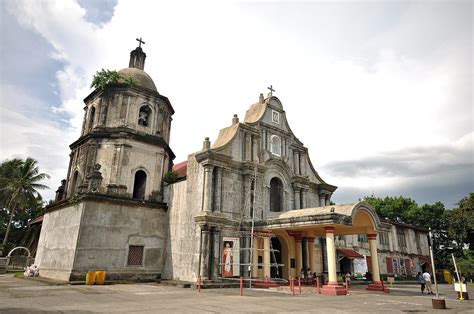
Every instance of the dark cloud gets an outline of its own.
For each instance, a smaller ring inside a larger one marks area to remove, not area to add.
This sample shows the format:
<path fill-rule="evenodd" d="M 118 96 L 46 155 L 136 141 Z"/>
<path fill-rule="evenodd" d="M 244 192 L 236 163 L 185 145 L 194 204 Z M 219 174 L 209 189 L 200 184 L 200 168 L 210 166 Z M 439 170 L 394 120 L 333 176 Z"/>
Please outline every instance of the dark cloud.
<path fill-rule="evenodd" d="M 474 165 L 472 141 L 468 141 L 471 135 L 466 135 L 463 142 L 452 145 L 414 148 L 387 153 L 363 159 L 334 162 L 323 167 L 324 171 L 335 178 L 354 178 L 364 177 L 373 179 L 371 186 L 361 186 L 357 187 L 347 186 L 340 186 L 334 196 L 335 201 L 342 203 L 355 201 L 365 196 L 372 195 L 383 197 L 388 196 L 404 196 L 413 198 L 420 204 L 442 201 L 447 208 L 453 208 L 457 202 L 469 193 L 474 191 Z M 388 179 L 395 179 L 395 183 L 388 186 L 383 183 Z"/>
<path fill-rule="evenodd" d="M 118 0 L 78 0 L 78 2 L 86 11 L 85 19 L 90 22 L 99 25 L 107 23 L 112 17 L 114 12 L 114 9 L 116 5 Z"/>

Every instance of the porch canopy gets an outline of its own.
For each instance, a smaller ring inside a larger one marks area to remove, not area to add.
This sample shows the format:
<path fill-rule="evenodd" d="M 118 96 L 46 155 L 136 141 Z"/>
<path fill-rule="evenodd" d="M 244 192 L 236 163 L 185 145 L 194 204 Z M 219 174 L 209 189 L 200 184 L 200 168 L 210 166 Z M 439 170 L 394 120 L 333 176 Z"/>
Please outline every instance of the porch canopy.
<path fill-rule="evenodd" d="M 301 254 L 303 248 L 302 243 L 304 238 L 311 243 L 315 237 L 326 236 L 326 252 L 329 282 L 327 286 L 323 287 L 322 293 L 333 294 L 345 294 L 345 290 L 337 284 L 336 269 L 336 251 L 334 239 L 335 235 L 367 234 L 369 242 L 372 261 L 373 285 L 369 286 L 370 290 L 379 290 L 384 289 L 380 281 L 376 240 L 377 234 L 381 227 L 381 223 L 374 209 L 365 200 L 354 204 L 334 205 L 288 211 L 254 223 L 257 231 L 270 232 L 275 235 L 282 243 L 282 251 L 285 256 L 284 264 L 289 265 L 293 257 L 296 261 L 294 267 L 283 269 L 283 275 L 298 275 L 297 271 L 303 267 L 302 256 L 309 256 L 309 265 L 315 270 L 314 244 L 307 246 L 309 251 L 305 255 Z M 265 253 L 264 260 L 270 260 L 269 247 L 269 240 L 265 239 L 263 249 Z M 264 276 L 270 275 L 270 270 L 264 268 Z"/>
<path fill-rule="evenodd" d="M 321 236 L 326 234 L 325 227 L 333 227 L 335 235 L 370 234 L 376 234 L 380 227 L 380 220 L 374 209 L 365 200 L 357 203 L 340 205 L 330 205 L 328 206 L 287 211 L 265 221 L 256 222 L 257 229 L 272 230 L 285 229 L 295 231 L 309 232 L 316 236 Z"/>

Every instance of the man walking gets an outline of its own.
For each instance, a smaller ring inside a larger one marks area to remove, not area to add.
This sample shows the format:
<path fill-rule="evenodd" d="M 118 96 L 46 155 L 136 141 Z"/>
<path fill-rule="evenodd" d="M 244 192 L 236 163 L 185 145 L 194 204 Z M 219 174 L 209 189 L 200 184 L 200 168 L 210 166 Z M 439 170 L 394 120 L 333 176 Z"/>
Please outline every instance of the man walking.
<path fill-rule="evenodd" d="M 433 294 L 431 287 L 431 275 L 426 271 L 425 271 L 422 276 L 423 276 L 425 283 L 425 284 L 428 294 Z"/>
<path fill-rule="evenodd" d="M 419 282 L 421 286 L 421 292 L 423 295 L 425 288 L 425 281 L 423 276 L 420 271 L 419 273 L 418 271 L 418 275 L 417 277 Z"/>

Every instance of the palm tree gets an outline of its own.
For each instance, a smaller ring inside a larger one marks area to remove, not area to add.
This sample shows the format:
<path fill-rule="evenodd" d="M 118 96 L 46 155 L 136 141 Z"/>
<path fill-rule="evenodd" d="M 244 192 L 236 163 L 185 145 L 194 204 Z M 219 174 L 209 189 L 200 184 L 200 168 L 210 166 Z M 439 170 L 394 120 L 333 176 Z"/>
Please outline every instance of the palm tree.
<path fill-rule="evenodd" d="M 41 196 L 38 190 L 47 189 L 47 186 L 39 183 L 41 181 L 49 177 L 49 175 L 44 173 L 40 173 L 37 165 L 37 161 L 29 157 L 26 160 L 16 159 L 4 161 L 0 166 L 0 204 L 10 212 L 10 216 L 9 220 L 3 241 L 3 248 L 6 244 L 15 212 L 19 210 L 23 210 L 27 208 L 36 208 L 38 204 L 37 198 Z"/>

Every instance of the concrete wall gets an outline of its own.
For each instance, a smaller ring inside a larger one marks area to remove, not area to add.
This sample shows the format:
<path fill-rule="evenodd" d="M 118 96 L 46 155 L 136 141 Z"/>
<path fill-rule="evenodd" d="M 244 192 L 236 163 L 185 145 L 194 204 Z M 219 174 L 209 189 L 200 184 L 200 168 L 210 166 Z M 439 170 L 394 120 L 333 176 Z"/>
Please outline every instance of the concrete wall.
<path fill-rule="evenodd" d="M 203 174 L 202 167 L 195 160 L 192 156 L 188 159 L 187 180 L 176 183 L 165 187 L 165 199 L 168 203 L 169 235 L 166 249 L 166 259 L 162 277 L 168 279 L 173 279 L 187 281 L 196 282 L 199 264 L 200 226 L 194 222 L 194 218 L 202 209 L 202 196 Z"/>
<path fill-rule="evenodd" d="M 168 225 L 166 212 L 162 209 L 156 208 L 151 208 L 134 204 L 121 204 L 91 200 L 85 200 L 81 226 L 78 238 L 76 258 L 70 280 L 83 280 L 87 271 L 106 270 L 108 274 L 108 279 L 155 279 L 160 276 L 163 268 Z M 128 252 L 129 245 L 140 245 L 144 246 L 143 262 L 141 266 L 127 266 Z"/>
<path fill-rule="evenodd" d="M 76 205 L 72 205 L 59 210 L 47 213 L 44 216 L 35 262 L 39 266 L 40 272 L 40 276 L 60 280 L 68 281 L 73 267 L 78 237 L 81 218 L 85 205 L 81 203 Z"/>

